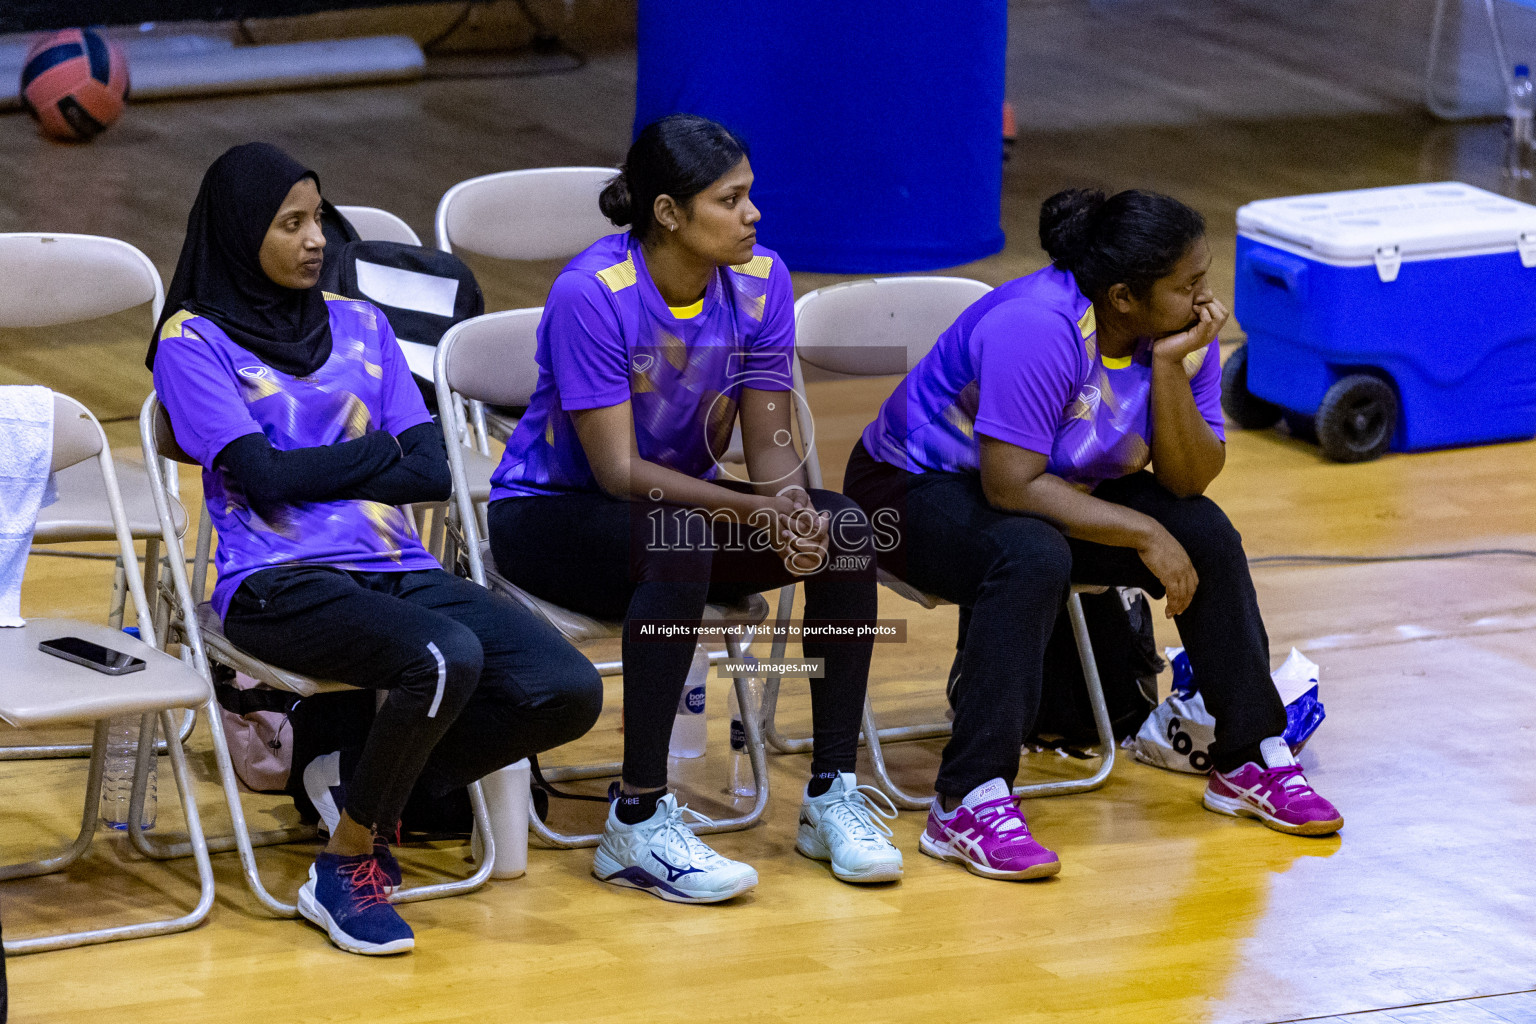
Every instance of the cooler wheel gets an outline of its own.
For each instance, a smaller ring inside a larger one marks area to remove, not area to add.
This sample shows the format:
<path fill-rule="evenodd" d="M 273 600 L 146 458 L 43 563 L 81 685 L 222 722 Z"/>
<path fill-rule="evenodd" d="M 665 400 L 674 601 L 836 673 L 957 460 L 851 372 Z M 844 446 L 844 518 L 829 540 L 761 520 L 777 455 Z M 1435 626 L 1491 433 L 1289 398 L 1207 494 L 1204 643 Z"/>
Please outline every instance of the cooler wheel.
<path fill-rule="evenodd" d="M 1373 460 L 1388 450 L 1397 423 L 1398 403 L 1393 386 L 1380 378 L 1365 374 L 1355 374 L 1342 378 L 1329 388 L 1317 410 L 1315 422 L 1318 441 L 1327 457 L 1339 462 L 1359 462 Z"/>

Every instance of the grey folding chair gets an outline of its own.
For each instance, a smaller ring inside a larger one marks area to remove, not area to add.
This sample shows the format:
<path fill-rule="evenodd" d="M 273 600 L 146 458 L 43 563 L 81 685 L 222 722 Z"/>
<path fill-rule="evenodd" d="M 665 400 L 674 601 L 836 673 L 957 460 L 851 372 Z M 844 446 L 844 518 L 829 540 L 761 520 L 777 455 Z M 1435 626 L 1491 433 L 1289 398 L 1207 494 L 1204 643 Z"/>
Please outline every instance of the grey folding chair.
<path fill-rule="evenodd" d="M 94 733 L 80 828 L 70 847 L 50 857 L 0 867 L 0 880 L 34 877 L 67 869 L 89 849 L 98 827 L 100 794 L 110 718 L 142 715 L 138 778 L 131 806 L 135 822 L 141 820 L 144 790 L 157 724 L 164 733 L 187 826 L 189 850 L 195 859 L 201 897 L 187 914 L 154 921 L 5 941 L 6 954 L 22 954 L 183 931 L 196 926 L 208 915 L 214 898 L 214 879 L 184 750 L 172 709 L 210 708 L 214 694 L 201 675 L 159 649 L 110 450 L 99 424 L 85 407 L 70 397 L 54 395 L 53 469 L 81 466 L 95 469 L 125 569 L 125 584 L 133 602 L 142 639 L 135 639 L 117 628 L 66 619 L 33 619 L 21 628 L 0 628 L 0 719 L 17 728 L 94 723 Z M 40 641 L 73 635 L 145 661 L 143 670 L 111 678 L 50 656 L 37 649 Z"/>
<path fill-rule="evenodd" d="M 149 304 L 149 320 L 144 329 L 146 337 L 160 313 L 165 298 L 159 274 L 146 255 L 128 243 L 107 237 L 73 234 L 20 232 L 0 234 L 0 328 L 47 328 L 80 323 Z M 99 476 L 89 465 L 75 465 L 57 473 L 57 501 L 39 513 L 33 545 L 114 541 L 114 527 Z M 117 478 L 132 538 L 145 544 L 145 574 L 153 580 L 157 572 L 159 533 L 148 476 L 134 455 L 117 463 Z M 87 742 L 0 746 L 0 760 L 89 755 L 92 748 Z M 121 626 L 126 598 L 126 574 L 119 559 L 108 615 L 108 625 Z M 77 557 L 115 559 L 120 556 L 74 551 L 51 551 L 45 553 Z M 173 501 L 174 521 L 184 530 L 186 513 Z"/>
<path fill-rule="evenodd" d="M 170 495 L 159 468 L 167 461 L 190 465 L 198 464 L 177 445 L 169 419 L 153 392 L 140 410 L 140 433 L 167 552 L 168 582 L 161 579 L 159 598 L 166 606 L 167 636 L 191 650 L 193 663 L 212 691 L 211 663 L 216 661 L 268 685 L 306 696 L 322 691 L 347 688 L 343 684 L 319 680 L 275 667 L 240 650 L 223 635 L 221 620 L 204 600 L 213 525 L 206 513 L 200 514 L 192 577 L 189 581 L 181 542 L 170 519 Z M 243 810 L 239 786 L 216 705 L 210 703 L 204 708 L 214 748 L 215 762 L 233 825 L 232 836 L 209 839 L 208 847 L 218 853 L 237 849 L 247 886 L 268 911 L 279 917 L 297 917 L 297 905 L 276 898 L 262 881 L 253 848 L 315 838 L 315 828 L 292 828 L 251 835 Z M 469 795 L 484 848 L 477 870 L 467 878 L 401 889 L 391 896 L 391 902 L 400 903 L 464 894 L 480 889 L 489 877 L 495 860 L 494 840 L 480 783 L 469 786 Z M 162 859 L 187 855 L 185 844 L 164 844 L 130 827 L 135 844 L 145 855 Z"/>
<path fill-rule="evenodd" d="M 362 240 L 389 241 L 412 245 L 421 245 L 420 237 L 401 217 L 381 208 L 366 206 L 336 206 L 337 210 L 352 226 Z"/>
<path fill-rule="evenodd" d="M 940 334 L 969 306 L 992 289 L 975 280 L 941 277 L 895 277 L 863 280 L 830 286 L 809 293 L 796 302 L 796 336 L 795 387 L 804 393 L 802 364 L 813 366 L 832 376 L 865 377 L 904 374 L 929 351 Z M 1103 588 L 1073 587 L 1067 602 L 1100 742 L 1099 767 L 1092 777 L 1015 786 L 1016 796 L 1039 797 L 1088 791 L 1102 785 L 1111 772 L 1116 747 L 1078 594 Z M 909 794 L 895 785 L 885 763 L 882 741 L 934 738 L 950 733 L 950 723 L 880 728 L 870 699 L 866 698 L 863 732 L 878 784 L 897 806 L 911 810 L 926 809 L 932 797 Z M 773 722 L 780 680 L 770 675 L 765 690 L 763 712 L 766 741 L 782 752 L 809 751 L 811 739 L 782 736 Z M 930 609 L 949 602 L 917 590 L 881 569 L 878 582 L 905 598 Z M 810 449 L 806 466 L 814 487 L 821 486 L 822 474 L 813 431 L 806 430 Z"/>
<path fill-rule="evenodd" d="M 435 216 L 436 246 L 444 252 L 468 252 L 510 262 L 570 258 L 601 238 L 618 230 L 600 213 L 597 199 L 604 185 L 617 174 L 615 168 L 587 167 L 548 167 L 500 172 L 465 180 L 451 187 L 440 199 Z M 474 444 L 483 453 L 489 453 L 488 438 L 493 435 L 504 440 L 515 424 L 485 410 L 483 403 L 471 402 L 467 411 Z M 479 481 L 471 465 L 471 479 Z"/>
<path fill-rule="evenodd" d="M 458 400 L 526 406 L 538 379 L 534 333 L 541 310 L 527 309 L 485 314 L 451 327 L 438 346 L 435 378 L 440 408 L 448 409 Z M 456 429 L 445 416 L 443 426 L 453 482 L 453 503 L 449 526 L 462 562 L 472 580 L 514 599 L 561 632 L 575 646 L 622 637 L 622 623 L 600 621 L 540 599 L 515 586 L 497 573 L 488 542 L 481 537 L 477 482 L 470 479 L 465 454 L 473 450 L 459 443 Z M 768 779 L 762 735 L 754 716 L 743 716 L 747 747 L 757 790 L 753 807 L 744 815 L 691 826 L 701 834 L 745 829 L 756 823 L 764 814 L 768 798 Z M 766 619 L 769 605 L 761 595 L 752 595 L 740 606 L 707 605 L 703 626 L 732 625 L 745 627 L 745 636 L 726 636 L 726 654 L 710 656 L 713 662 L 725 657 L 740 659 L 752 643 L 752 631 Z M 597 845 L 600 834 L 562 834 L 532 815 L 529 826 L 543 842 L 562 849 Z M 618 762 L 591 766 L 545 768 L 542 773 L 552 781 L 609 777 L 620 773 Z M 623 675 L 622 661 L 596 662 L 600 676 Z M 734 679 L 739 705 L 750 708 L 745 677 Z M 776 653 L 782 653 L 782 643 L 776 643 Z"/>

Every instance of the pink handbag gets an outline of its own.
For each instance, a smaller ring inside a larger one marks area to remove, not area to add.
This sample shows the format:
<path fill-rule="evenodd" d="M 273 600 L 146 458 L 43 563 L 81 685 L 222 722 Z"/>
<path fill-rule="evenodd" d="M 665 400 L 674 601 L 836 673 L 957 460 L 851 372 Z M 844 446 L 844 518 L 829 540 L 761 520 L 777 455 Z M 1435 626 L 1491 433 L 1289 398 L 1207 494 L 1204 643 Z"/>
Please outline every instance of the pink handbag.
<path fill-rule="evenodd" d="M 234 768 L 241 782 L 253 792 L 284 793 L 292 767 L 293 739 L 289 715 L 300 699 L 297 694 L 268 687 L 245 674 L 236 673 L 232 681 L 216 683 L 221 720 Z"/>

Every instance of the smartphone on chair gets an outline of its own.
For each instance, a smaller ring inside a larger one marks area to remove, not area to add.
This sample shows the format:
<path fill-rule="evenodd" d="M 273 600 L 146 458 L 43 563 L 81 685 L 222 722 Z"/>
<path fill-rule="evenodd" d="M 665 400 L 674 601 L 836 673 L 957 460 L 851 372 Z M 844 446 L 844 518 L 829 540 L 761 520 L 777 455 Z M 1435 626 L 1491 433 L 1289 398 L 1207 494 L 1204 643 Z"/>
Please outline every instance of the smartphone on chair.
<path fill-rule="evenodd" d="M 118 676 L 142 670 L 147 666 L 144 660 L 74 636 L 68 636 L 42 641 L 38 645 L 40 651 L 109 675 Z"/>

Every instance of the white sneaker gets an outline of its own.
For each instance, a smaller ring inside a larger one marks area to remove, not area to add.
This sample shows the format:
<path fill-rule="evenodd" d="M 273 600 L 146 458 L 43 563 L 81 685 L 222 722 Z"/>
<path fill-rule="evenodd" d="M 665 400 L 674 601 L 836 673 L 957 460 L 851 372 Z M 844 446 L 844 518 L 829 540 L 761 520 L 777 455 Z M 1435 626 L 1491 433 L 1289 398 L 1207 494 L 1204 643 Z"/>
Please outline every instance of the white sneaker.
<path fill-rule="evenodd" d="M 825 793 L 818 797 L 805 796 L 800 813 L 796 850 L 808 858 L 830 862 L 832 873 L 840 880 L 857 883 L 872 883 L 899 880 L 903 874 L 903 854 L 889 841 L 893 831 L 880 819 L 895 820 L 898 811 L 883 793 L 871 786 L 860 786 L 853 773 L 843 772 Z M 883 807 L 870 799 L 871 795 L 878 798 Z"/>
<path fill-rule="evenodd" d="M 698 820 L 708 822 L 707 818 L 677 804 L 673 794 L 664 794 L 651 818 L 631 826 L 620 821 L 615 814 L 617 804 L 611 805 L 604 832 L 594 857 L 593 874 L 603 882 L 642 890 L 668 901 L 683 903 L 712 903 L 726 900 L 751 890 L 758 882 L 758 874 L 750 865 L 729 860 L 706 846 L 681 819 L 685 812 Z"/>

